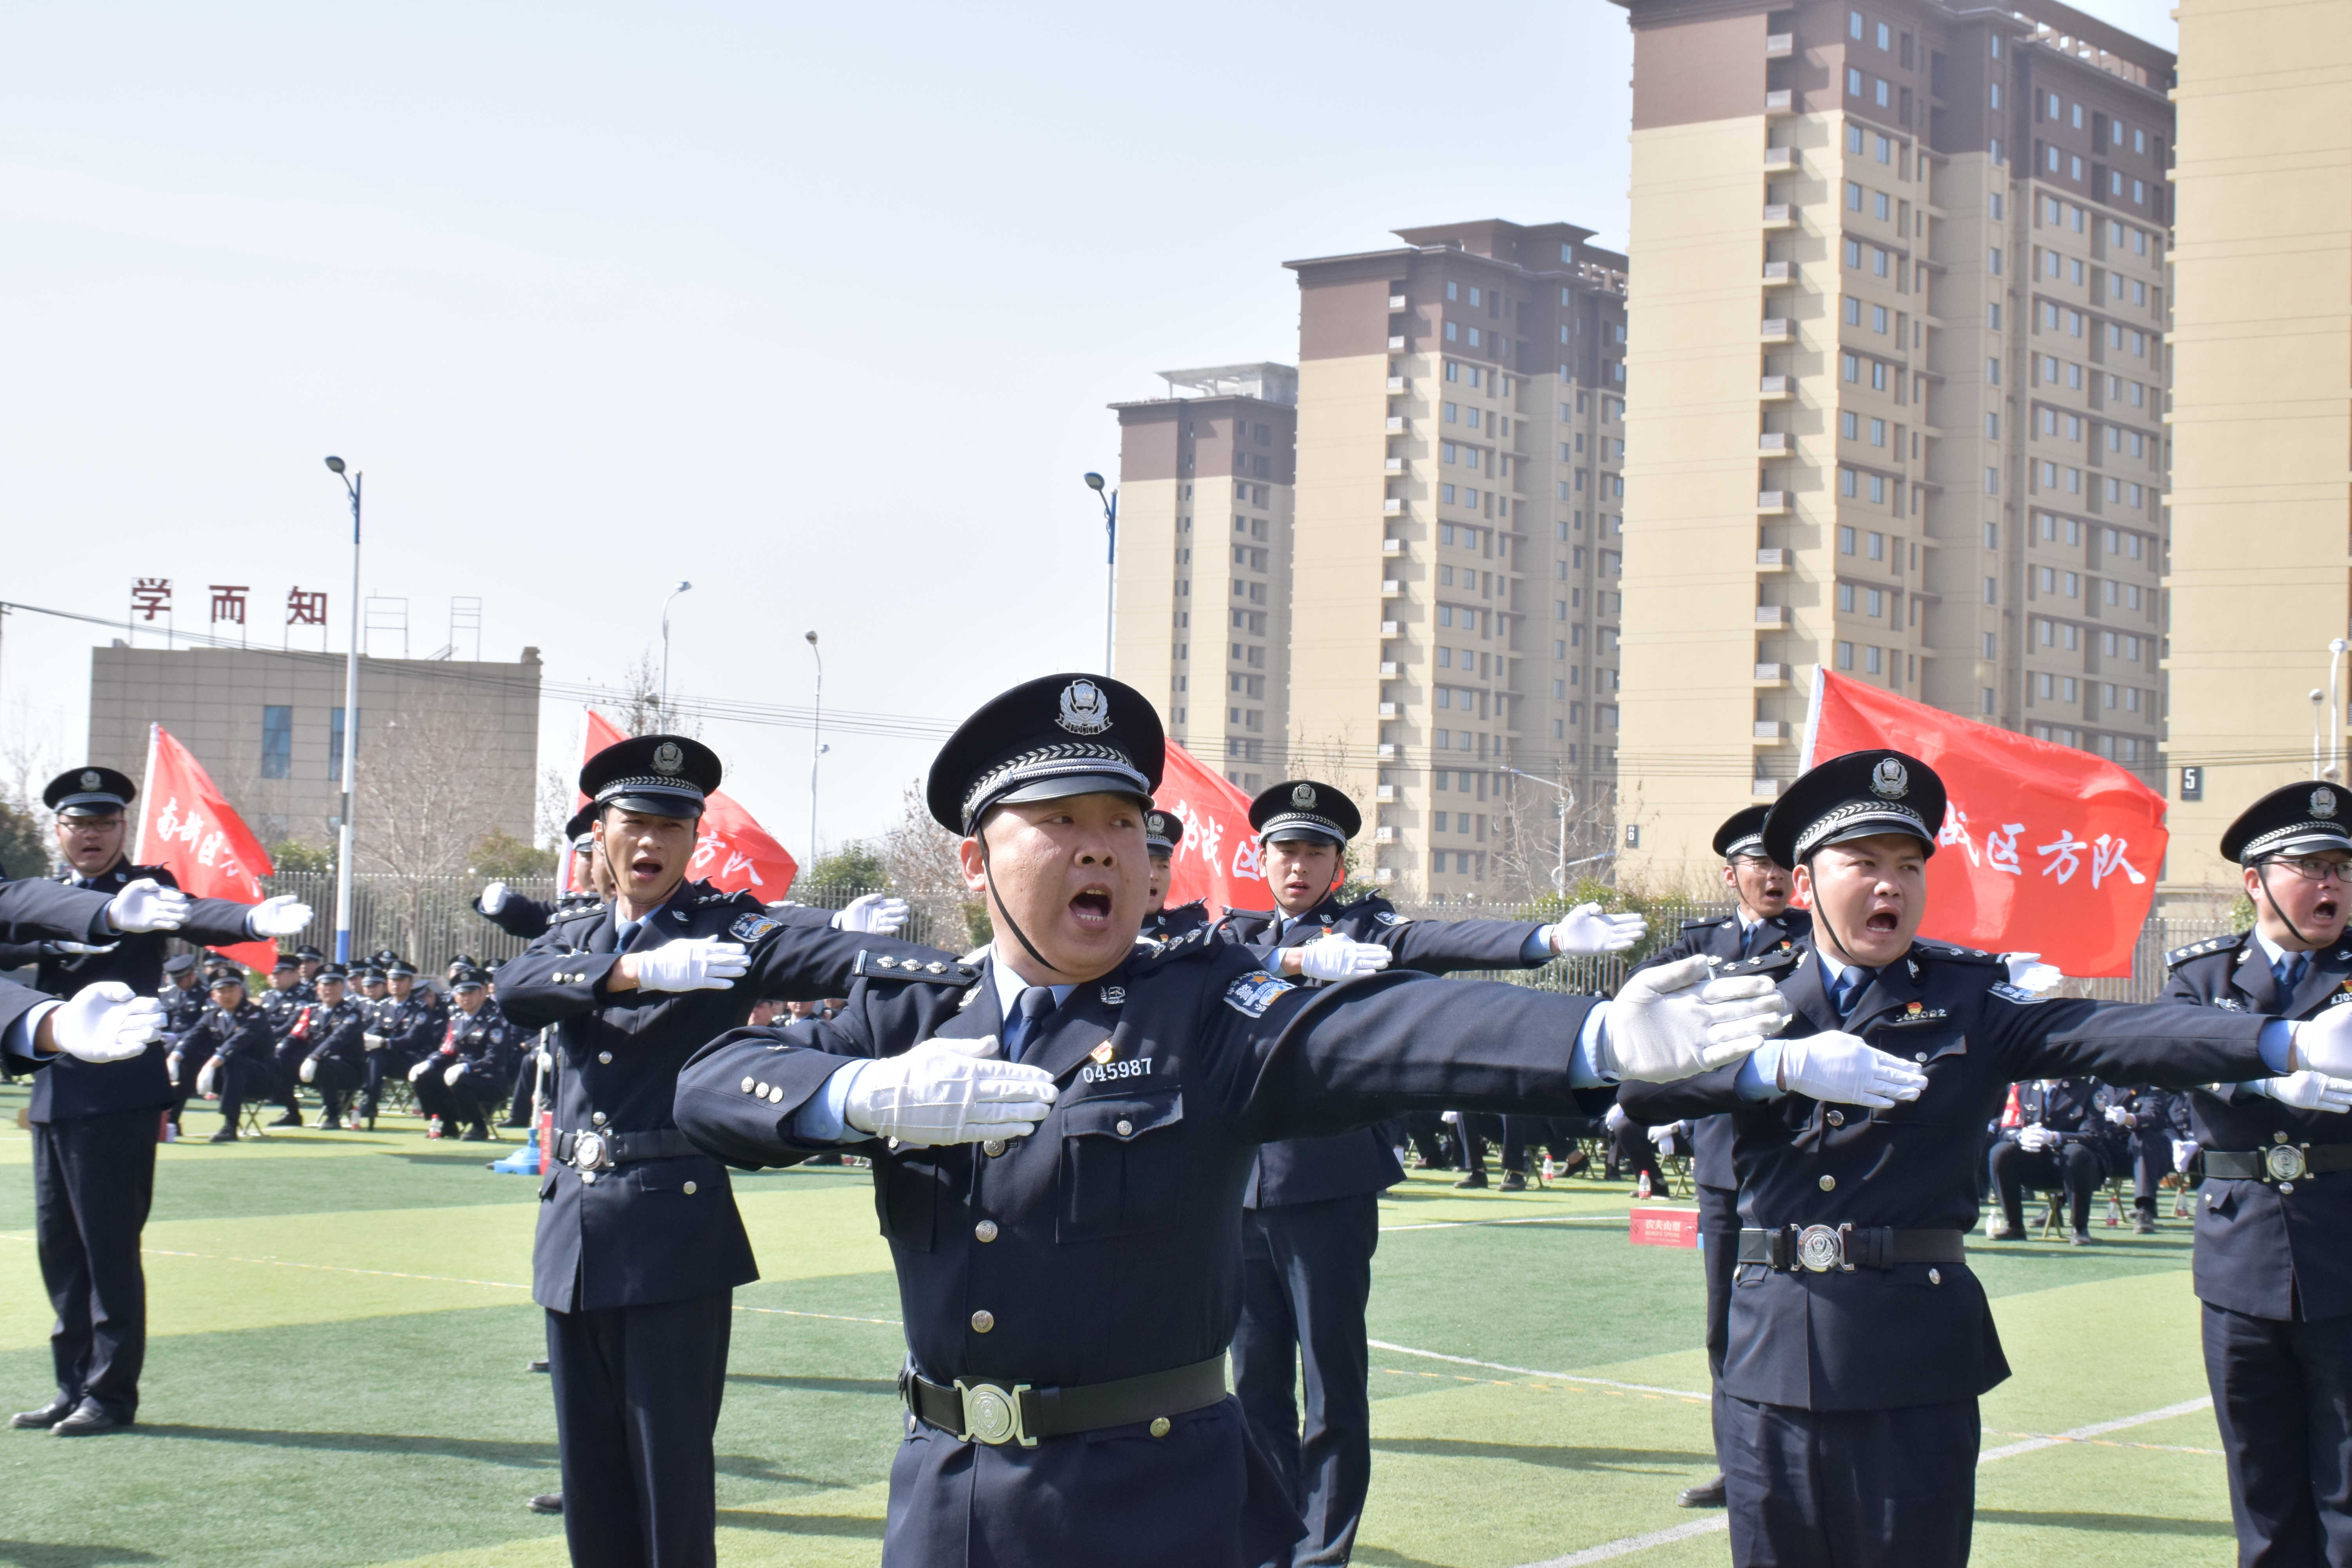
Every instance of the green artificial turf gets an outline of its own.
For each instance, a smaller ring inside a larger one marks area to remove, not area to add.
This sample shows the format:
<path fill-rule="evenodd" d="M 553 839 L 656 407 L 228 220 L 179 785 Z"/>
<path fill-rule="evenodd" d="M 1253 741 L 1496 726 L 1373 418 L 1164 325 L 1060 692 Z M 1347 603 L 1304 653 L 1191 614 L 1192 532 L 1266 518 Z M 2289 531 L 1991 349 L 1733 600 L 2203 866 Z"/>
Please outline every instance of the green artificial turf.
<path fill-rule="evenodd" d="M 549 1568 L 564 1561 L 560 1521 L 526 1513 L 522 1499 L 557 1484 L 547 1383 L 525 1367 L 544 1340 L 528 1289 L 536 1183 L 482 1169 L 500 1150 L 427 1142 L 409 1119 L 386 1118 L 375 1135 L 299 1132 L 224 1148 L 194 1142 L 163 1149 L 148 1258 L 152 1331 L 141 1426 L 131 1434 L 79 1442 L 0 1430 L 0 1568 L 100 1568 L 112 1563 Z M 1375 1438 L 1374 1484 L 1356 1561 L 1378 1568 L 1512 1568 L 1711 1519 L 1675 1508 L 1674 1492 L 1711 1472 L 1697 1255 L 1628 1245 L 1626 1187 L 1576 1179 L 1534 1194 L 1457 1193 L 1435 1174 L 1414 1176 L 1384 1205 L 1370 1335 Z M 718 1440 L 722 1562 L 824 1567 L 877 1563 L 888 1460 L 898 1437 L 898 1303 L 863 1172 L 805 1169 L 740 1178 L 736 1186 L 766 1278 L 737 1293 L 728 1399 Z M 2099 1227 L 2088 1250 L 2037 1242 L 1972 1251 L 2017 1374 L 1984 1402 L 1988 1450 L 2201 1397 L 2185 1224 L 2151 1239 Z M 1976 1562 L 1990 1564 L 2211 1563 L 2230 1556 L 2226 1497 L 2211 1415 L 2204 1410 L 2004 1458 L 1979 1471 Z M 22 1088 L 0 1095 L 0 1401 L 26 1408 L 47 1394 L 47 1317 L 32 1247 L 28 1139 L 14 1126 Z M 1707 1531 L 1612 1559 L 1649 1568 L 1728 1561 L 1723 1533 Z"/>

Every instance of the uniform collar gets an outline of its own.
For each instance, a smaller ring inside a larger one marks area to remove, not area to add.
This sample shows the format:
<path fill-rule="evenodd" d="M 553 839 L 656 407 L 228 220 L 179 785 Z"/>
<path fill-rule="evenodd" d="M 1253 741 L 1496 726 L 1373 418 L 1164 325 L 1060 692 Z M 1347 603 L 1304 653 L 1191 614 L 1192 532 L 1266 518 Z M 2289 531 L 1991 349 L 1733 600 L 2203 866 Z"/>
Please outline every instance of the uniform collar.
<path fill-rule="evenodd" d="M 1018 996 L 1031 985 L 996 954 L 991 944 L 988 970 L 1002 1016 L 1008 1021 L 1016 1014 Z M 1073 984 L 1051 986 L 1057 1008 L 1076 988 Z"/>

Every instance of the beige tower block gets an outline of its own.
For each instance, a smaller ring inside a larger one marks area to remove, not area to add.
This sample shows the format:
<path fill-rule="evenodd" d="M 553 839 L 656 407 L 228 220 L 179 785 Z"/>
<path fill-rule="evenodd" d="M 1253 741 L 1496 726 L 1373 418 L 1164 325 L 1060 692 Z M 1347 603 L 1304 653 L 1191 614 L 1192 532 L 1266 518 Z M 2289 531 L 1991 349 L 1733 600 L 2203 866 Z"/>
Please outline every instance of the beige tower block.
<path fill-rule="evenodd" d="M 1367 806 L 1375 797 L 1377 721 L 1381 694 L 1381 625 L 1386 432 L 1381 414 L 1387 405 L 1390 360 L 1386 354 L 1302 359 L 1299 368 L 1298 482 L 1295 494 L 1290 658 L 1291 757 Z"/>

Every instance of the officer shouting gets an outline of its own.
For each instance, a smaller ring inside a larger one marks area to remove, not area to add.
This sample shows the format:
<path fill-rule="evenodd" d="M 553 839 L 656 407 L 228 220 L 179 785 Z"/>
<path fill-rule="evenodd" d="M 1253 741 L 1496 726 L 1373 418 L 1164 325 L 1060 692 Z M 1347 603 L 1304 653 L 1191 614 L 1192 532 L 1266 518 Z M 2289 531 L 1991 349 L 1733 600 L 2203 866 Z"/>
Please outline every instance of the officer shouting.
<path fill-rule="evenodd" d="M 534 1258 L 534 1299 L 546 1309 L 568 1540 L 574 1564 L 697 1568 L 715 1562 L 714 1432 L 723 1388 L 733 1288 L 758 1276 L 723 1166 L 685 1140 L 671 1117 L 677 1072 L 692 1051 L 739 1023 L 761 997 L 817 999 L 846 990 L 859 953 L 946 973 L 949 956 L 875 935 L 774 919 L 757 899 L 686 879 L 705 799 L 722 779 L 718 755 L 688 737 L 653 734 L 619 742 L 589 758 L 579 779 L 594 809 L 593 832 L 616 883 L 613 899 L 555 915 L 547 932 L 500 970 L 497 1005 L 526 1032 L 555 1024 L 557 1161 L 543 1179 Z"/>
<path fill-rule="evenodd" d="M 1399 971 L 1314 989 L 1292 984 L 1250 950 L 1196 933 L 1157 949 L 1137 947 L 1150 879 L 1144 819 L 1164 761 L 1160 723 L 1141 694 L 1099 676 L 1057 675 L 1013 688 L 967 719 L 933 763 L 926 795 L 934 818 L 956 833 L 966 886 L 986 901 L 998 936 L 974 970 L 940 972 L 872 960 L 839 1017 L 731 1034 L 698 1055 L 677 1083 L 678 1124 L 715 1155 L 743 1164 L 790 1165 L 845 1139 L 873 1154 L 877 1205 L 897 1266 L 908 1346 L 906 1435 L 892 1470 L 884 1563 L 1118 1563 L 1123 1568 L 1251 1568 L 1284 1554 L 1303 1531 L 1287 1486 L 1252 1443 L 1224 1373 L 1241 1295 L 1243 1196 L 1264 1141 L 1345 1133 L 1415 1105 L 1563 1110 L 1646 1061 L 1671 1077 L 1743 1056 L 1780 1011 L 1756 980 L 1696 984 L 1702 965 L 1637 980 L 1613 1005 L 1513 986 L 1458 984 Z"/>
<path fill-rule="evenodd" d="M 2015 1081 L 2063 1075 L 2172 1085 L 2258 1079 L 2304 1068 L 2339 1073 L 2352 1065 L 2352 1008 L 2300 1027 L 2225 1012 L 2050 999 L 2010 979 L 2010 965 L 1992 954 L 1914 940 L 1925 912 L 1925 868 L 1945 816 L 1945 787 L 1927 763 L 1895 751 L 1866 751 L 1827 761 L 1794 781 L 1766 818 L 1763 847 L 1814 909 L 1813 931 L 1792 945 L 1726 967 L 1727 975 L 1772 974 L 1797 1015 L 1787 1033 L 1736 1068 L 1674 1086 L 1625 1085 L 1620 1096 L 1645 1121 L 1731 1112 L 1742 1231 L 1729 1317 L 1723 1446 L 1735 1563 L 1822 1563 L 1928 1568 L 1967 1560 L 1979 1441 L 1979 1395 L 2008 1376 L 1983 1290 L 1963 1261 L 1984 1134 Z"/>
<path fill-rule="evenodd" d="M 2187 1097 L 2204 1176 L 2195 1208 L 2192 1279 L 2200 1305 L 2203 1355 L 2223 1445 L 2242 1564 L 2352 1563 L 2352 1419 L 2345 1396 L 2352 1382 L 2352 1083 L 2310 1072 L 2282 1078 L 2220 1074 Z M 2352 897 L 2352 792 L 2327 782 L 2284 785 L 2248 806 L 2221 837 L 2221 855 L 2238 863 L 2256 916 L 2252 930 L 2175 951 L 2165 997 L 2239 1015 L 2332 1021 L 2352 1014 L 2352 946 L 2345 932 Z"/>

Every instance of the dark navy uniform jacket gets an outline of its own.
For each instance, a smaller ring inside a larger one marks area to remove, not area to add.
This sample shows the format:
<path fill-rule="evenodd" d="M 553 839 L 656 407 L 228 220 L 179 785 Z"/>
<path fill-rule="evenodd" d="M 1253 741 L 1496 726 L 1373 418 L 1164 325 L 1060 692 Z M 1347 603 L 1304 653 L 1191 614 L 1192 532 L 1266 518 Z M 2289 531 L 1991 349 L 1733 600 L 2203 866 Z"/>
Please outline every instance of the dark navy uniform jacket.
<path fill-rule="evenodd" d="M 999 1145 L 862 1146 L 874 1159 L 877 1209 L 895 1259 L 909 1353 L 924 1377 L 1071 1387 L 1183 1367 L 1223 1353 L 1240 1313 L 1242 1198 L 1263 1142 L 1334 1136 L 1416 1107 L 1583 1115 L 1610 1094 L 1580 1101 L 1568 1073 L 1574 1042 L 1595 1000 L 1500 984 L 1444 984 L 1401 970 L 1328 987 L 1302 987 L 1266 972 L 1254 952 L 1200 933 L 1155 952 L 1138 948 L 1118 970 L 1075 989 L 1024 1042 L 1021 1059 L 1053 1075 L 1061 1097 L 1033 1134 Z M 1139 1425 L 989 1449 L 917 1424 L 894 1466 L 887 1563 L 1017 1562 L 1255 1568 L 1297 1534 L 1291 1502 L 1230 1401 L 1185 1415 L 1157 1441 Z M 791 1165 L 815 1152 L 793 1140 L 789 1123 L 847 1056 L 898 1054 L 923 1038 L 1003 1035 L 991 960 L 965 984 L 862 979 L 835 1020 L 732 1033 L 699 1052 L 677 1081 L 677 1121 L 698 1144 L 735 1164 Z"/>
<path fill-rule="evenodd" d="M 524 897 L 510 890 L 496 914 L 483 910 L 478 893 L 471 903 L 475 912 L 506 933 L 526 941 L 533 940 L 545 933 L 553 917 L 602 901 L 594 893 L 565 892 L 551 903 Z"/>
<path fill-rule="evenodd" d="M 1299 947 L 1330 933 L 1390 948 L 1392 969 L 1440 974 L 1452 970 L 1528 967 L 1521 952 L 1539 923 L 1487 920 L 1423 923 L 1397 914 L 1390 900 L 1373 894 L 1344 907 L 1330 898 L 1300 917 L 1279 917 L 1277 911 L 1231 911 L 1214 930 L 1225 940 L 1245 947 L 1268 964 L 1278 949 Z M 1368 1126 L 1336 1138 L 1279 1140 L 1262 1149 L 1243 1205 L 1252 1208 L 1315 1202 L 1383 1191 L 1403 1179 L 1403 1172 L 1387 1139 Z M 1301 978 L 1292 983 L 1311 988 L 1324 984 Z M 1279 938 L 1272 936 L 1278 917 L 1282 922 Z"/>
<path fill-rule="evenodd" d="M 2321 1321 L 2352 1313 L 2352 1171 L 2307 1175 L 2290 1196 L 2260 1181 L 2207 1176 L 2200 1188 L 2194 1226 L 2193 1278 L 2197 1297 L 2226 1310 L 2267 1319 Z M 2352 1005 L 2352 942 L 2316 951 L 2294 992 L 2281 997 L 2266 954 L 2252 931 L 2198 943 L 2167 955 L 2172 972 L 2163 996 L 2235 1014 L 2305 1020 L 2337 1005 Z M 2196 1142 L 2206 1151 L 2250 1152 L 2284 1142 L 2315 1146 L 2352 1143 L 2352 1115 L 2298 1110 L 2268 1097 L 2240 1092 L 2236 1083 L 2265 1074 L 2217 1074 L 2188 1097 Z"/>
<path fill-rule="evenodd" d="M 470 1015 L 454 1006 L 447 1016 L 442 1045 L 454 1058 L 502 1082 L 511 1081 L 524 1034 L 508 1017 L 496 998 L 488 998 Z"/>
<path fill-rule="evenodd" d="M 228 1060 L 268 1063 L 276 1047 L 276 1037 L 258 1005 L 247 999 L 231 1013 L 211 1004 L 192 1028 L 170 1043 L 184 1053 L 184 1062 L 192 1062 L 199 1068 L 214 1055 Z"/>
<path fill-rule="evenodd" d="M 209 1005 L 209 994 L 202 984 L 184 989 L 167 981 L 156 993 L 165 1007 L 164 1031 L 167 1036 L 182 1033 L 193 1026 Z"/>
<path fill-rule="evenodd" d="M 250 998 L 268 1023 L 274 1035 L 282 1039 L 288 1036 L 300 1018 L 304 1007 L 309 1005 L 303 994 L 303 987 L 298 986 L 283 990 L 265 988 Z"/>
<path fill-rule="evenodd" d="M 1811 931 L 1811 911 L 1792 908 L 1759 922 L 1751 951 L 1747 946 L 1746 931 L 1736 911 L 1726 919 L 1684 921 L 1677 938 L 1630 971 L 1629 974 L 1698 954 L 1734 963 L 1752 955 L 1788 949 Z M 1721 1118 L 1697 1118 L 1692 1132 L 1693 1178 L 1697 1186 L 1723 1191 L 1737 1188 L 1731 1156 L 1732 1132 L 1730 1121 Z"/>
<path fill-rule="evenodd" d="M 747 944 L 751 968 L 727 990 L 605 992 L 603 982 L 620 956 L 614 910 L 601 901 L 556 917 L 546 934 L 499 970 L 498 1004 L 508 1020 L 528 1032 L 552 1024 L 558 1066 L 554 1126 L 559 1132 L 638 1132 L 672 1129 L 677 1072 L 693 1052 L 744 1020 L 758 999 L 815 1000 L 845 993 L 861 951 L 950 965 L 950 956 L 887 938 L 778 920 L 755 898 L 688 880 L 636 931 L 632 951 L 646 951 L 680 938 L 719 938 Z M 591 1182 L 569 1164 L 555 1163 L 543 1179 L 534 1257 L 534 1300 L 551 1310 L 568 1311 L 656 1303 L 720 1291 L 757 1279 L 757 1268 L 722 1165 L 705 1155 L 626 1163 Z"/>
<path fill-rule="evenodd" d="M 1138 940 L 1155 943 L 1162 943 L 1179 939 L 1213 923 L 1207 912 L 1205 900 L 1193 900 L 1185 904 L 1165 908 L 1146 917 Z"/>
<path fill-rule="evenodd" d="M 385 1038 L 387 1048 L 396 1058 L 413 1060 L 438 1047 L 446 1033 L 446 1019 L 428 989 L 420 986 L 413 990 L 407 998 L 396 1001 L 387 996 L 378 1005 L 376 1031 Z"/>
<path fill-rule="evenodd" d="M 1730 1111 L 1741 1225 L 1765 1230 L 1819 1224 L 1964 1231 L 1973 1228 L 1985 1126 L 2000 1114 L 2011 1084 L 2039 1077 L 2091 1076 L 2160 1085 L 2269 1077 L 2256 1046 L 2262 1018 L 2191 1013 L 2168 1004 L 2131 1005 L 2038 999 L 2007 983 L 2005 964 L 1993 955 L 1926 942 L 1876 973 L 1841 1025 L 1810 935 L 1790 949 L 1723 967 L 1723 974 L 1773 973 L 1794 1012 L 1784 1038 L 1843 1029 L 1923 1068 L 1929 1083 L 1917 1100 L 1880 1110 L 1824 1104 L 1794 1092 L 1763 1102 L 1739 1099 L 1733 1068 L 1668 1086 L 1625 1084 L 1619 1092 L 1630 1113 L 1650 1122 Z M 1970 1399 L 2009 1375 L 1983 1289 L 1963 1264 L 1911 1264 L 1817 1274 L 1742 1264 L 1732 1295 L 1723 1388 L 1738 1399 L 1817 1410 L 1875 1409 Z"/>
<path fill-rule="evenodd" d="M 72 939 L 111 943 L 111 952 L 40 958 L 36 988 L 55 997 L 69 997 L 89 984 L 111 980 L 129 984 L 136 994 L 155 994 L 163 983 L 163 968 L 173 936 L 197 944 L 233 944 L 251 941 L 246 922 L 250 907 L 226 900 L 195 899 L 187 921 L 174 932 L 89 935 L 87 920 Z M 59 1121 L 108 1112 L 161 1109 L 176 1101 L 165 1063 L 168 1049 L 159 1038 L 137 1059 L 100 1065 L 61 1055 L 34 1084 L 28 1118 L 35 1122 Z M 133 879 L 151 879 L 166 888 L 178 887 L 168 868 L 123 864 L 86 881 L 69 871 L 45 884 L 62 891 L 69 889 L 100 896 L 100 910 Z M 29 947 L 0 947 L 0 968 L 31 959 Z M 31 942 L 36 937 L 10 932 L 10 942 Z"/>
<path fill-rule="evenodd" d="M 310 1003 L 289 1032 L 289 1037 L 302 1046 L 304 1058 L 332 1061 L 356 1069 L 365 1065 L 364 1036 L 367 1031 L 364 999 L 355 1000 L 349 996 L 331 1010 L 323 1002 Z"/>

